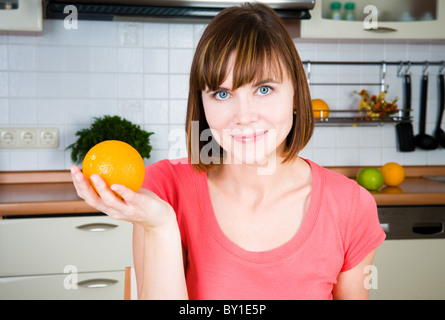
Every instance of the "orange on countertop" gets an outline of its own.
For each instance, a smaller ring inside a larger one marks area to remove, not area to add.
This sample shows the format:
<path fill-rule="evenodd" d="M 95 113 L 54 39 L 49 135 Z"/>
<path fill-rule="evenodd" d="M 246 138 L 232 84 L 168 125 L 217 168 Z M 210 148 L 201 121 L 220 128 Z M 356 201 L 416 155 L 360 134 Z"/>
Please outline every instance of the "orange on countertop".
<path fill-rule="evenodd" d="M 114 184 L 120 184 L 125 186 L 135 192 L 138 192 L 142 185 L 145 175 L 145 167 L 143 159 L 137 150 L 130 145 L 124 142 L 116 140 L 107 140 L 97 144 L 89 150 L 84 159 L 82 165 L 82 172 L 97 192 L 90 178 L 92 174 L 97 174 L 110 186 Z M 119 197 L 123 197 L 116 193 Z"/>
<path fill-rule="evenodd" d="M 390 187 L 395 187 L 400 185 L 405 179 L 405 172 L 404 167 L 399 164 L 394 162 L 390 162 L 388 163 L 387 163 L 381 167 L 381 171 L 383 175 L 385 185 L 389 186 Z"/>

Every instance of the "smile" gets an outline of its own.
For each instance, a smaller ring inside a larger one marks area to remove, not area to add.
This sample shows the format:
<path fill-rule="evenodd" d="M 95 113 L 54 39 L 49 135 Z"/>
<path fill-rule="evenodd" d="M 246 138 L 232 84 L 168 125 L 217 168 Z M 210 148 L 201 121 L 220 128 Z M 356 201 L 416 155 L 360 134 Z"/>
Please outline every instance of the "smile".
<path fill-rule="evenodd" d="M 268 131 L 267 130 L 265 131 L 258 131 L 254 133 L 250 134 L 242 134 L 232 135 L 232 138 L 236 141 L 244 144 L 253 143 L 263 138 L 264 136 Z"/>

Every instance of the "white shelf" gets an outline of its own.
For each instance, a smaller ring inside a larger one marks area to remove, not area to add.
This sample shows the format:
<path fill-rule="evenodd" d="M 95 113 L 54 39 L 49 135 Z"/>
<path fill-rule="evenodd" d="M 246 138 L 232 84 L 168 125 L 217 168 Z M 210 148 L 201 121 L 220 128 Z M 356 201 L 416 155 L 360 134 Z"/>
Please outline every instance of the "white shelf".
<path fill-rule="evenodd" d="M 419 20 L 409 21 L 386 21 L 389 20 L 396 20 L 391 17 L 388 18 L 388 14 L 392 12 L 396 12 L 408 1 L 402 0 L 393 0 L 389 1 L 377 0 L 374 3 L 379 12 L 377 16 L 377 29 L 371 28 L 364 21 L 369 14 L 363 12 L 363 6 L 370 1 L 358 0 L 354 1 L 356 4 L 356 21 L 337 20 L 327 19 L 325 13 L 330 3 L 335 0 L 318 0 L 315 4 L 314 9 L 310 12 L 312 17 L 310 20 L 301 20 L 301 38 L 308 38 L 366 39 L 445 39 L 445 1 L 436 0 L 433 12 L 432 20 L 420 20 L 417 16 L 425 13 L 419 11 L 424 0 L 415 0 L 412 5 L 408 9 L 413 11 L 412 15 Z M 340 1 L 344 5 L 347 1 Z"/>

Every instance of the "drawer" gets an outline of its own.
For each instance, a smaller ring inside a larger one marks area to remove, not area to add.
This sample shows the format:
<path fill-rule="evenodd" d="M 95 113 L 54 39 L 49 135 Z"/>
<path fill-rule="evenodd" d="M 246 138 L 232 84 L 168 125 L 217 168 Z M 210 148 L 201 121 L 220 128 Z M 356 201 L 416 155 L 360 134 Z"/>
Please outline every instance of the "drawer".
<path fill-rule="evenodd" d="M 32 276 L 10 277 L 0 278 L 0 300 L 9 300 L 13 299 L 28 300 L 103 300 L 122 300 L 124 293 L 124 285 L 125 271 L 115 271 L 113 272 L 91 273 L 81 273 L 77 274 L 77 289 L 73 284 L 73 274 Z"/>
<path fill-rule="evenodd" d="M 105 216 L 42 218 L 0 220 L 0 276 L 32 275 L 45 274 L 59 274 L 64 272 L 64 268 L 68 265 L 72 265 L 80 272 L 123 270 L 125 266 L 132 265 L 132 223 L 117 221 Z"/>

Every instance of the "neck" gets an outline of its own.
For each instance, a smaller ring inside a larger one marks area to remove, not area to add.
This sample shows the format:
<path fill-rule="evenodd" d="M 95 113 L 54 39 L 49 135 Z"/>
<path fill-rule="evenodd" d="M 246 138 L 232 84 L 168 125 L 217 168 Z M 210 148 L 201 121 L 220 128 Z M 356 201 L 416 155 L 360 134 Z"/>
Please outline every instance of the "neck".
<path fill-rule="evenodd" d="M 232 193 L 235 195 L 250 195 L 255 198 L 259 199 L 268 196 L 274 196 L 295 188 L 297 184 L 306 182 L 307 176 L 307 170 L 308 164 L 300 158 L 296 160 L 285 163 L 280 162 L 283 159 L 277 159 L 274 168 L 270 167 L 267 171 L 264 166 L 247 164 L 224 164 L 214 171 L 209 172 L 209 179 L 223 187 L 224 192 Z"/>

